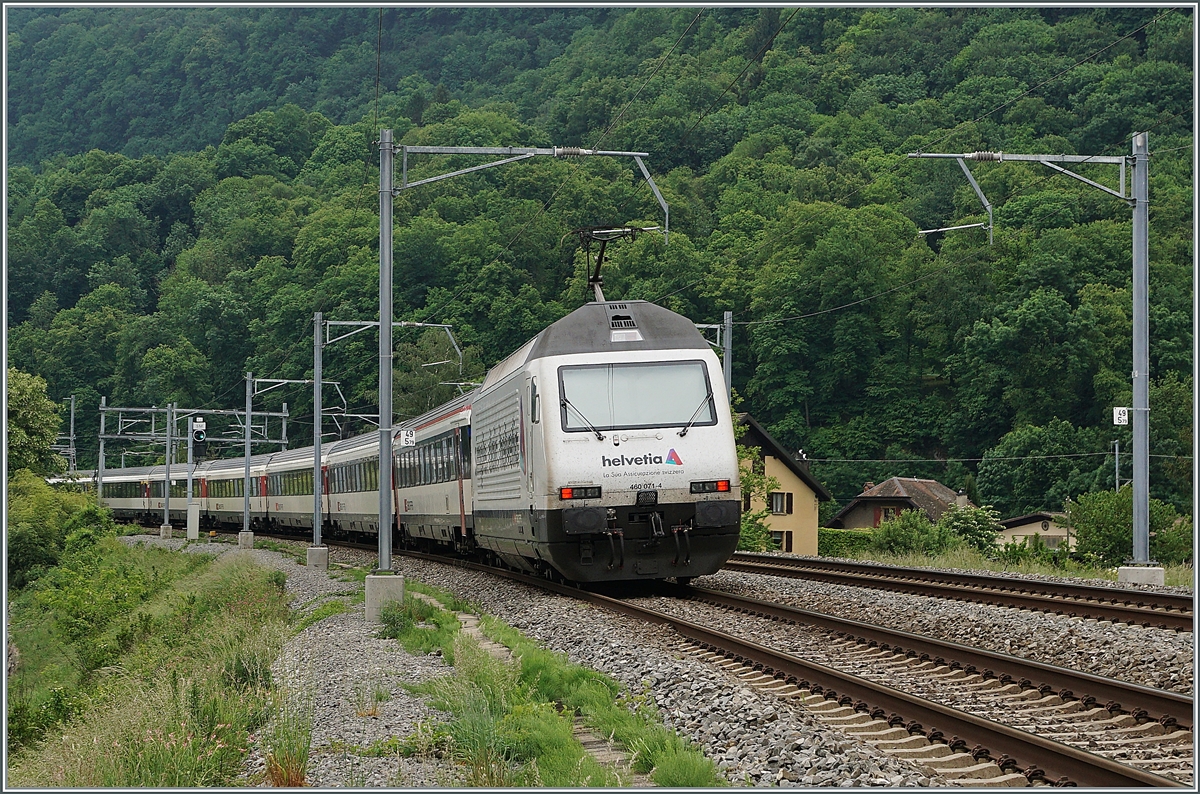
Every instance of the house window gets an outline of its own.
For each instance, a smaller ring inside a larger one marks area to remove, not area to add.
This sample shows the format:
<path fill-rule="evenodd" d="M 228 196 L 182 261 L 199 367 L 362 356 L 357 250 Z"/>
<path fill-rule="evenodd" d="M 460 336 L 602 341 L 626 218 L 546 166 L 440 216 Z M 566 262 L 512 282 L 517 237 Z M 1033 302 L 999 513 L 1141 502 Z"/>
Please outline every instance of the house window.
<path fill-rule="evenodd" d="M 770 506 L 772 514 L 791 514 L 793 511 L 793 494 L 784 492 L 774 492 L 770 494 Z"/>

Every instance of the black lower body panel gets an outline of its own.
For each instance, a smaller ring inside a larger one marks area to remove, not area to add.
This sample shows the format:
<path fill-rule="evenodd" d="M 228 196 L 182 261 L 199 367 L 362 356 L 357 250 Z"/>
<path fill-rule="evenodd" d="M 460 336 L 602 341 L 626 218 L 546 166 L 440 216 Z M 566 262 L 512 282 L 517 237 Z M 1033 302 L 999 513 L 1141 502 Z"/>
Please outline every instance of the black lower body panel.
<path fill-rule="evenodd" d="M 566 580 L 582 583 L 696 577 L 718 572 L 734 551 L 738 541 L 740 512 L 721 503 L 704 502 L 698 514 L 696 503 L 662 504 L 649 507 L 618 507 L 614 528 L 603 524 L 601 531 L 586 532 L 596 525 L 595 521 L 564 521 L 564 510 L 475 511 L 475 536 L 477 545 L 513 567 L 540 574 L 551 568 Z M 727 517 L 730 523 L 717 526 L 697 526 L 714 516 Z"/>

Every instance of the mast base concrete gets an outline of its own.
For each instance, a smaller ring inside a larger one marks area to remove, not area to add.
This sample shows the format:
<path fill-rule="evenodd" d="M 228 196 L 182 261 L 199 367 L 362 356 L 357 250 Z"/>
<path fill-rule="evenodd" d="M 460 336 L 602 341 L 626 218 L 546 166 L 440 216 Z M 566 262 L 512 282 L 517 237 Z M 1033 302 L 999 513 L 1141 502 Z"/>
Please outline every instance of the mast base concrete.
<path fill-rule="evenodd" d="M 186 536 L 188 540 L 199 540 L 199 503 L 188 504 L 187 513 L 187 519 Z"/>
<path fill-rule="evenodd" d="M 1165 572 L 1162 567 L 1150 566 L 1123 566 L 1118 568 L 1118 582 L 1124 583 L 1147 584 L 1161 586 L 1165 584 Z"/>
<path fill-rule="evenodd" d="M 160 525 L 160 539 L 171 539 L 173 536 L 172 526 L 169 524 Z"/>
<path fill-rule="evenodd" d="M 370 623 L 380 623 L 380 613 L 385 603 L 394 601 L 402 603 L 404 591 L 404 577 L 397 574 L 371 574 L 366 576 L 365 587 L 365 600 L 366 620 Z"/>
<path fill-rule="evenodd" d="M 329 548 L 326 546 L 313 546 L 307 548 L 307 553 L 306 562 L 307 566 L 323 570 L 328 570 L 329 560 Z"/>
<path fill-rule="evenodd" d="M 238 549 L 253 549 L 254 537 L 253 531 L 243 530 L 238 533 Z"/>

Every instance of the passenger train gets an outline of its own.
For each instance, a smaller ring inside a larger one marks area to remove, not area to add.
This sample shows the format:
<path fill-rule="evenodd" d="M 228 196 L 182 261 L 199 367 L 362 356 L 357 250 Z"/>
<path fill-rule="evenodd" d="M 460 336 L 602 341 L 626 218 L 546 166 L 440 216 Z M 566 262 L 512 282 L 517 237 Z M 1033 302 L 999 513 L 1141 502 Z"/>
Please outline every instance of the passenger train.
<path fill-rule="evenodd" d="M 717 571 L 734 550 L 739 537 L 741 497 L 732 420 L 719 361 L 691 320 L 644 300 L 588 303 L 551 325 L 489 371 L 480 387 L 396 428 L 392 459 L 394 545 L 464 555 L 536 574 L 578 583 L 666 578 L 684 581 Z M 378 433 L 322 445 L 322 533 L 327 536 L 375 536 L 378 531 Z M 251 456 L 251 528 L 311 532 L 313 521 L 313 448 Z M 201 462 L 193 468 L 194 495 L 204 528 L 242 527 L 245 458 Z M 165 466 L 106 470 L 100 498 L 122 519 L 162 522 Z M 171 522 L 186 521 L 186 467 L 172 466 Z M 400 446 L 401 431 L 415 431 L 416 446 Z"/>

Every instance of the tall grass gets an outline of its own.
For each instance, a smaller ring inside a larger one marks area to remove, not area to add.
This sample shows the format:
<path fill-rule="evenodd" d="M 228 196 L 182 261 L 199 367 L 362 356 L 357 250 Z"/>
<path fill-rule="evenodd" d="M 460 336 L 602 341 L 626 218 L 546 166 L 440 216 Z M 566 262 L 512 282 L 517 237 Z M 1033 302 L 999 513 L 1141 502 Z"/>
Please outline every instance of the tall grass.
<path fill-rule="evenodd" d="M 313 704 L 310 696 L 305 696 L 303 688 L 284 686 L 275 688 L 271 695 L 271 718 L 263 734 L 263 743 L 265 750 L 267 779 L 276 787 L 297 787 L 305 785 L 311 744 Z"/>
<path fill-rule="evenodd" d="M 228 785 L 239 774 L 251 733 L 263 725 L 269 713 L 270 666 L 286 637 L 286 606 L 285 597 L 262 570 L 246 559 L 230 555 L 163 590 L 137 611 L 106 626 L 96 638 L 122 649 L 116 664 L 97 671 L 91 686 L 79 693 L 84 704 L 60 730 L 51 730 L 41 743 L 9 756 L 9 784 L 22 787 L 187 787 Z"/>
<path fill-rule="evenodd" d="M 972 547 L 961 547 L 934 555 L 921 553 L 897 554 L 876 551 L 862 552 L 855 555 L 856 559 L 906 567 L 953 568 L 1003 572 L 1024 573 L 1117 581 L 1118 571 L 1114 568 L 1097 568 L 1069 559 L 1060 564 L 1053 564 L 1035 557 L 1018 561 L 1007 561 L 989 558 Z M 1175 586 L 1194 586 L 1195 572 L 1191 565 L 1164 565 L 1165 584 Z"/>

